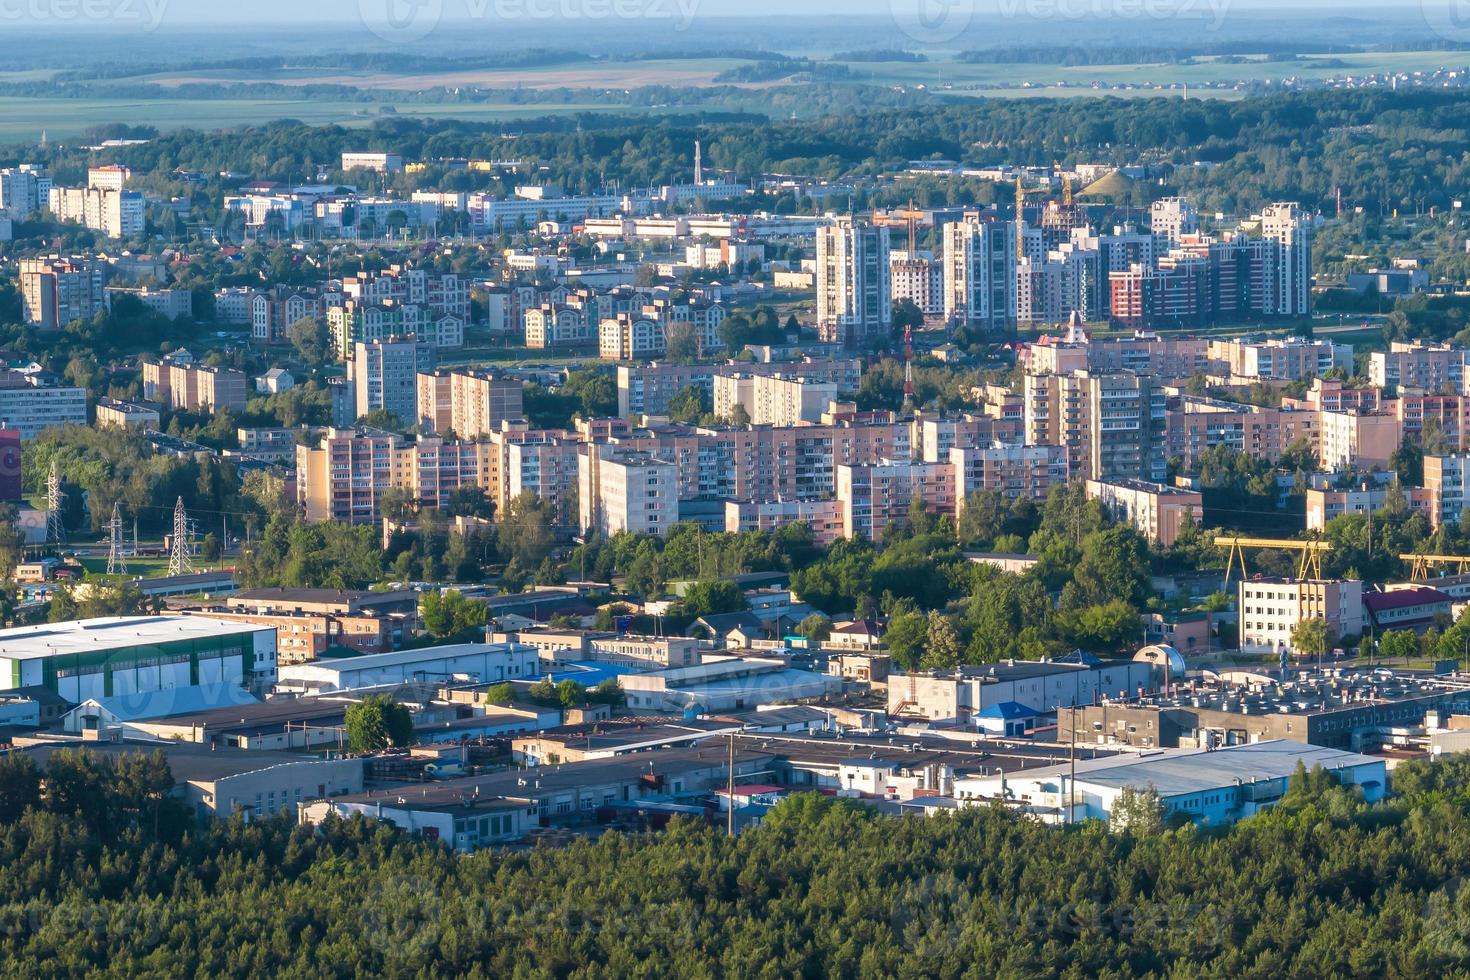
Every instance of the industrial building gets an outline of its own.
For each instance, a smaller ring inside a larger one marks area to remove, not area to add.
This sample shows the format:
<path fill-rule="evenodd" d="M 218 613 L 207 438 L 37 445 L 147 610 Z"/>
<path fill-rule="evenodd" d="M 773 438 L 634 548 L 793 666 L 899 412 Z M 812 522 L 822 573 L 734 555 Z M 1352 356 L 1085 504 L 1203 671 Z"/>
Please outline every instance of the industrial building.
<path fill-rule="evenodd" d="M 1422 726 L 1428 711 L 1442 716 L 1470 711 L 1470 693 L 1462 684 L 1421 677 L 1397 677 L 1383 670 L 1371 672 L 1328 671 L 1283 678 L 1254 673 L 1213 681 L 1196 681 L 1144 699 L 1104 701 L 1057 714 L 1057 740 L 1097 746 L 1131 746 L 1139 748 L 1210 747 L 1282 740 L 1356 751 L 1393 741 L 1399 734 Z"/>
<path fill-rule="evenodd" d="M 40 685 L 75 704 L 91 699 L 187 687 L 231 685 L 258 692 L 267 691 L 276 681 L 275 629 L 247 624 L 225 623 L 194 617 L 158 616 L 118 616 L 0 629 L 0 691 Z"/>
<path fill-rule="evenodd" d="M 1266 808 L 1283 798 L 1298 764 L 1311 770 L 1320 766 L 1344 785 L 1357 786 L 1368 803 L 1382 799 L 1387 789 L 1386 762 L 1358 754 L 1280 740 L 1209 751 L 1202 749 L 1150 753 L 1136 757 L 1086 760 L 1027 771 L 955 779 L 954 790 L 959 799 L 979 804 L 996 801 L 1018 806 L 1051 823 L 1074 823 L 1089 819 L 1109 819 L 1116 804 L 1125 791 L 1157 793 L 1166 819 L 1179 818 L 1210 826 L 1228 825 Z"/>
<path fill-rule="evenodd" d="M 1035 714 L 1048 714 L 1062 707 L 1091 703 L 1100 698 L 1127 696 L 1156 687 L 1156 667 L 1150 663 L 1133 661 L 1102 661 L 1095 664 L 1082 663 L 1010 661 L 1000 664 L 963 667 L 944 673 L 891 674 L 888 679 L 887 709 L 890 716 L 920 718 L 938 722 L 967 724 L 995 705 L 1011 702 L 1027 707 Z"/>
<path fill-rule="evenodd" d="M 277 690 L 288 693 L 327 693 L 418 681 L 431 682 L 463 681 L 473 683 L 491 683 L 536 677 L 538 655 L 534 648 L 511 643 L 497 644 L 468 643 L 337 659 L 323 659 L 283 666 Z"/>
<path fill-rule="evenodd" d="M 43 771 L 52 755 L 60 749 L 79 748 L 115 759 L 124 755 L 163 751 L 176 784 L 173 792 L 201 818 L 229 819 L 238 811 L 247 819 L 272 816 L 318 798 L 362 792 L 365 769 L 361 759 L 331 759 L 266 752 L 223 750 L 193 745 L 145 743 L 56 741 L 39 742 L 22 749 Z"/>
<path fill-rule="evenodd" d="M 765 704 L 815 698 L 842 692 L 847 684 L 841 677 L 787 668 L 784 661 L 772 658 L 740 657 L 708 657 L 699 665 L 623 675 L 617 681 L 625 692 L 629 708 L 658 712 L 694 710 L 713 712 L 739 710 Z"/>

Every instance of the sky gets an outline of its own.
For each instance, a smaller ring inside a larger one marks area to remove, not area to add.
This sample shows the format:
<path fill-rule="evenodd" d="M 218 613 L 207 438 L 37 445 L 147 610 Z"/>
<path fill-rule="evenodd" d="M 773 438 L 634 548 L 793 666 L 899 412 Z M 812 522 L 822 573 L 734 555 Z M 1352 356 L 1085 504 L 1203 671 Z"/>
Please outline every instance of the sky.
<path fill-rule="evenodd" d="M 1265 9 L 1278 14 L 1290 9 L 1356 11 L 1405 16 L 1422 21 L 1420 0 L 1285 0 L 1026 0 L 306 0 L 252 0 L 246 4 L 233 0 L 20 0 L 0 5 L 0 21 L 57 24 L 79 22 L 87 18 L 63 13 L 69 7 L 95 4 L 95 9 L 124 10 L 134 8 L 174 27 L 247 23 L 259 26 L 332 22 L 364 15 L 373 16 L 388 3 L 438 9 L 441 20 L 482 19 L 490 12 L 502 19 L 556 20 L 560 11 L 573 11 L 571 19 L 587 19 L 586 11 L 625 3 L 643 11 L 695 12 L 701 16 L 823 16 L 839 11 L 842 16 L 902 16 L 925 4 L 932 15 L 953 8 L 981 15 L 1008 12 L 1044 19 L 1050 11 L 1073 18 L 1084 12 L 1099 11 L 1134 16 L 1139 8 L 1153 3 L 1182 10 L 1206 8 L 1240 12 Z M 1440 0 L 1423 0 L 1432 5 Z"/>

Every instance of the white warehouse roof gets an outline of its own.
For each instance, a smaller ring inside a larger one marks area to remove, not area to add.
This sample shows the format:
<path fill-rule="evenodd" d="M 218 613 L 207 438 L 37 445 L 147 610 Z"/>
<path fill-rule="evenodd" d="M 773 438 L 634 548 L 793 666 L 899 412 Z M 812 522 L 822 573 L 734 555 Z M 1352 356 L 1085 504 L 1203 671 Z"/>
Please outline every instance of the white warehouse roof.
<path fill-rule="evenodd" d="M 25 660 L 194 639 L 210 639 L 227 636 L 258 633 L 275 627 L 186 616 L 118 616 L 0 629 L 0 659 Z"/>

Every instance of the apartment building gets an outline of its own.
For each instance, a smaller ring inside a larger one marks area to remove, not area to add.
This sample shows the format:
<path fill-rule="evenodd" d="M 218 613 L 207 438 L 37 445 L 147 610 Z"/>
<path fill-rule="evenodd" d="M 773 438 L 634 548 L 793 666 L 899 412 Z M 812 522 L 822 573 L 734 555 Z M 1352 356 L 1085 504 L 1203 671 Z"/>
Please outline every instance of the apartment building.
<path fill-rule="evenodd" d="M 682 364 L 620 365 L 617 370 L 619 414 L 624 417 L 643 415 L 661 416 L 667 414 L 670 400 L 686 387 L 698 387 L 713 399 L 714 377 L 719 374 L 774 375 L 834 382 L 840 393 L 855 392 L 859 387 L 862 365 L 859 359 L 808 358 L 782 363 L 772 362 L 736 363 L 718 365 L 686 365 Z"/>
<path fill-rule="evenodd" d="M 1200 492 L 1162 484 L 1130 479 L 1112 481 L 1086 480 L 1085 491 L 1089 499 L 1098 500 L 1116 519 L 1130 524 L 1149 540 L 1164 547 L 1172 546 L 1185 524 L 1202 525 L 1204 515 L 1202 497 Z"/>
<path fill-rule="evenodd" d="M 1088 370 L 1098 373 L 1115 373 L 1127 371 L 1163 378 L 1184 379 L 1209 369 L 1208 340 L 1204 338 L 1182 337 L 1163 337 L 1144 331 L 1132 337 L 1112 338 L 1100 341 L 1093 341 L 1078 323 L 1061 337 L 1045 337 L 1027 347 L 1023 356 L 1027 370 L 1036 373 L 1066 374 L 1076 370 Z"/>
<path fill-rule="evenodd" d="M 417 373 L 417 416 L 420 425 L 440 434 L 452 432 L 462 439 L 479 439 L 497 431 L 504 421 L 523 418 L 524 414 L 523 396 L 524 386 L 521 381 L 487 372 L 456 370 L 438 370 Z"/>
<path fill-rule="evenodd" d="M 436 359 L 436 347 L 411 336 L 354 343 L 349 374 L 355 388 L 355 410 L 358 418 L 381 409 L 393 414 L 401 421 L 410 422 L 418 417 L 418 375 L 434 370 Z"/>
<path fill-rule="evenodd" d="M 835 499 L 821 500 L 764 500 L 760 501 L 730 500 L 725 502 L 725 530 L 730 533 L 760 531 L 772 533 L 789 524 L 804 523 L 810 529 L 813 542 L 817 547 L 827 547 L 843 536 L 842 512 L 839 502 Z"/>
<path fill-rule="evenodd" d="M 45 384 L 40 377 L 4 370 L 0 375 L 0 428 L 18 431 L 23 440 L 32 439 L 46 428 L 69 424 L 84 425 L 88 424 L 87 407 L 87 390 L 81 387 Z"/>
<path fill-rule="evenodd" d="M 249 321 L 252 329 L 252 343 L 270 346 L 284 346 L 290 343 L 288 332 L 290 326 L 307 317 L 325 317 L 327 309 L 340 303 L 343 297 L 339 294 L 319 288 L 303 289 L 291 287 L 284 284 L 275 284 L 265 291 L 249 293 Z M 217 295 L 216 304 L 219 311 L 219 300 Z"/>
<path fill-rule="evenodd" d="M 1312 255 L 1312 216 L 1295 203 L 1277 203 L 1263 209 L 1260 219 L 1261 238 L 1265 246 L 1262 272 L 1263 288 L 1256 290 L 1262 297 L 1264 315 L 1284 317 L 1305 317 L 1311 315 Z M 1351 348 L 1347 365 L 1351 366 Z"/>
<path fill-rule="evenodd" d="M 361 169 L 387 174 L 402 171 L 404 165 L 401 155 L 397 153 L 368 151 L 344 151 L 341 156 L 341 168 L 344 172 Z"/>
<path fill-rule="evenodd" d="M 1283 397 L 1281 406 L 1312 411 L 1341 411 L 1376 412 L 1381 406 L 1381 391 L 1376 387 L 1348 388 L 1338 379 L 1312 378 L 1311 384 L 1304 398 Z"/>
<path fill-rule="evenodd" d="M 1010 500 L 1022 498 L 1039 501 L 1044 499 L 1052 486 L 1066 484 L 1069 478 L 1068 455 L 1066 447 L 1049 445 L 1033 446 L 997 442 L 987 446 L 951 448 L 947 458 L 954 471 L 957 516 L 963 513 L 965 503 L 971 495 L 982 490 L 995 492 Z"/>
<path fill-rule="evenodd" d="M 580 506 L 580 525 L 584 533 L 610 537 L 621 532 L 666 535 L 678 521 L 678 484 L 676 467 L 647 453 L 622 451 L 599 445 L 583 447 L 578 459 L 578 499 Z"/>
<path fill-rule="evenodd" d="M 174 409 L 207 415 L 225 408 L 237 413 L 244 411 L 248 397 L 248 380 L 243 373 L 232 369 L 205 366 L 195 363 L 192 358 L 181 354 L 171 354 L 159 360 L 146 359 L 141 362 L 144 396 L 146 400 L 162 403 Z"/>
<path fill-rule="evenodd" d="M 1403 425 L 1396 415 L 1386 412 L 1365 413 L 1349 411 L 1339 412 L 1322 411 L 1320 415 L 1319 466 L 1332 473 L 1347 470 L 1386 470 L 1390 468 L 1390 459 L 1401 443 L 1403 435 Z"/>
<path fill-rule="evenodd" d="M 1296 441 L 1303 440 L 1315 455 L 1319 446 L 1319 413 L 1315 410 L 1279 409 L 1193 396 L 1175 396 L 1168 400 L 1166 447 L 1167 458 L 1178 458 L 1186 470 L 1194 468 L 1207 450 L 1220 446 L 1244 453 L 1257 460 L 1274 461 Z"/>
<path fill-rule="evenodd" d="M 126 296 L 136 300 L 144 306 L 172 320 L 193 315 L 193 296 L 192 291 L 180 288 L 126 287 L 109 286 L 104 288 L 104 300 L 110 310 L 116 297 Z"/>
<path fill-rule="evenodd" d="M 621 313 L 615 317 L 602 320 L 598 328 L 598 351 L 601 358 L 611 360 L 630 361 L 663 356 L 667 347 L 667 337 L 664 324 L 658 320 Z"/>
<path fill-rule="evenodd" d="M 832 224 L 818 227 L 816 240 L 817 298 L 817 328 L 822 341 L 852 348 L 865 346 L 872 338 L 887 335 L 891 329 L 891 297 L 889 277 L 889 229 L 840 217 Z"/>
<path fill-rule="evenodd" d="M 835 495 L 835 466 L 871 464 L 887 459 L 904 460 L 912 458 L 908 424 L 890 422 L 845 422 L 791 427 L 712 428 L 671 426 L 614 440 L 618 446 L 648 452 L 677 466 L 680 500 L 743 499 L 825 499 Z"/>
<path fill-rule="evenodd" d="M 890 252 L 890 280 L 891 298 L 895 304 L 907 299 L 926 316 L 941 316 L 944 311 L 944 289 L 943 268 L 930 253 L 895 249 Z"/>
<path fill-rule="evenodd" d="M 534 349 L 573 348 L 590 348 L 597 345 L 599 323 L 595 307 L 590 310 L 568 305 L 543 304 L 540 308 L 525 310 L 524 315 L 525 346 Z"/>
<path fill-rule="evenodd" d="M 743 408 L 751 423 L 757 425 L 794 426 L 803 422 L 820 423 L 831 402 L 838 399 L 840 393 L 837 382 L 822 381 L 807 377 L 789 377 L 782 375 L 753 375 L 720 373 L 713 378 L 713 413 L 722 418 L 729 418 L 737 405 Z"/>
<path fill-rule="evenodd" d="M 44 168 L 29 164 L 22 164 L 17 167 L 0 169 L 0 209 L 20 217 L 27 217 L 48 206 L 51 181 Z"/>
<path fill-rule="evenodd" d="M 1430 517 L 1432 525 L 1437 529 L 1442 526 L 1460 524 L 1466 508 L 1470 506 L 1470 498 L 1466 494 L 1467 478 L 1470 474 L 1470 454 L 1456 453 L 1439 455 L 1424 455 L 1424 487 L 1430 496 Z"/>
<path fill-rule="evenodd" d="M 925 462 L 943 462 L 951 460 L 950 450 L 957 448 L 971 449 L 992 447 L 995 443 L 1020 444 L 1024 429 L 1024 418 L 1021 399 L 1015 398 L 1013 412 L 1002 411 L 999 415 L 965 413 L 951 418 L 917 417 L 911 423 L 910 441 L 916 459 Z"/>
<path fill-rule="evenodd" d="M 1218 365 L 1220 372 L 1233 378 L 1249 381 L 1294 381 L 1325 374 L 1338 367 L 1353 370 L 1353 350 L 1351 344 L 1335 344 L 1327 340 L 1310 340 L 1299 337 L 1258 341 L 1237 338 L 1210 341 L 1209 358 Z"/>
<path fill-rule="evenodd" d="M 579 519 L 579 455 L 586 444 L 573 438 L 552 435 L 548 438 L 507 441 L 499 454 L 500 468 L 497 491 L 506 505 L 526 491 L 555 506 L 558 524 L 570 527 Z"/>
<path fill-rule="evenodd" d="M 488 486 L 491 453 L 489 444 L 424 438 L 409 442 L 397 434 L 369 429 L 341 429 L 329 428 L 317 445 L 296 447 L 297 501 L 308 521 L 330 520 L 358 524 L 377 523 L 381 518 L 380 502 L 388 489 L 400 489 L 425 507 L 441 508 L 453 492 L 463 486 Z"/>
<path fill-rule="evenodd" d="M 1292 647 L 1291 634 L 1298 624 L 1306 620 L 1319 619 L 1327 623 L 1330 643 L 1361 635 L 1363 631 L 1363 591 L 1361 582 L 1354 580 L 1312 580 L 1256 579 L 1241 581 L 1238 585 L 1239 634 L 1241 651 L 1249 653 L 1299 653 Z"/>
<path fill-rule="evenodd" d="M 146 225 L 145 200 L 143 195 L 136 191 L 93 188 L 67 188 L 51 187 L 48 198 L 48 208 L 59 221 L 74 221 L 114 239 L 132 237 L 143 233 Z"/>
<path fill-rule="evenodd" d="M 974 215 L 943 225 L 942 274 L 943 316 L 952 324 L 993 333 L 1004 333 L 1015 325 L 1018 280 L 1014 226 L 1008 222 L 988 221 Z"/>
<path fill-rule="evenodd" d="M 391 264 L 385 271 L 363 273 L 343 278 L 341 287 L 344 297 L 366 304 L 381 304 L 389 302 L 426 307 L 434 318 L 454 317 L 465 323 L 469 322 L 471 315 L 469 283 L 454 273 L 431 274 L 426 270 Z"/>
<path fill-rule="evenodd" d="M 1353 489 L 1308 488 L 1305 493 L 1306 529 L 1310 531 L 1324 531 L 1327 524 L 1338 517 L 1373 514 L 1384 508 L 1396 492 L 1409 511 L 1423 514 L 1435 524 L 1433 493 L 1426 487 L 1365 486 Z"/>
<path fill-rule="evenodd" d="M 456 315 L 437 314 L 426 304 L 404 303 L 392 299 L 379 302 L 365 302 L 348 298 L 328 308 L 326 316 L 337 354 L 345 359 L 357 343 L 381 341 L 394 337 L 413 336 L 437 349 L 455 349 L 463 346 L 466 320 Z"/>
<path fill-rule="evenodd" d="M 1398 397 L 1384 402 L 1383 410 L 1397 418 L 1403 438 L 1411 438 L 1423 443 L 1426 436 L 1430 436 L 1432 442 L 1441 443 L 1450 451 L 1460 451 L 1470 448 L 1470 397 L 1459 394 L 1425 394 L 1422 390 L 1400 387 Z"/>
<path fill-rule="evenodd" d="M 56 329 L 78 319 L 89 319 L 104 308 L 107 267 L 104 262 L 93 258 L 52 256 L 45 258 L 20 259 L 19 273 L 23 311 L 26 323 L 46 329 Z"/>
<path fill-rule="evenodd" d="M 1155 236 L 1172 245 L 1177 245 L 1185 235 L 1192 235 L 1198 233 L 1198 210 L 1189 202 L 1179 196 L 1155 201 L 1151 206 L 1151 230 Z"/>
<path fill-rule="evenodd" d="M 904 460 L 886 460 L 877 463 L 860 465 L 845 464 L 837 465 L 835 475 L 836 493 L 844 536 L 881 540 L 884 529 L 890 525 L 899 526 L 906 524 L 913 505 L 919 501 L 930 513 L 954 515 L 956 510 L 955 469 L 950 463 L 917 463 Z"/>
<path fill-rule="evenodd" d="M 1422 342 L 1391 341 L 1387 352 L 1377 351 L 1368 354 L 1368 378 L 1371 385 L 1377 388 L 1414 388 L 1433 393 L 1447 390 L 1456 393 L 1464 393 L 1466 359 L 1470 351 L 1448 344 L 1426 344 Z"/>
<path fill-rule="evenodd" d="M 1065 375 L 1027 375 L 1025 383 L 1026 445 L 1058 445 L 1068 448 L 1070 476 L 1074 479 L 1098 479 L 1131 478 L 1160 481 L 1166 474 L 1167 409 L 1165 392 L 1150 377 L 1125 373 L 1101 375 L 1084 370 Z"/>

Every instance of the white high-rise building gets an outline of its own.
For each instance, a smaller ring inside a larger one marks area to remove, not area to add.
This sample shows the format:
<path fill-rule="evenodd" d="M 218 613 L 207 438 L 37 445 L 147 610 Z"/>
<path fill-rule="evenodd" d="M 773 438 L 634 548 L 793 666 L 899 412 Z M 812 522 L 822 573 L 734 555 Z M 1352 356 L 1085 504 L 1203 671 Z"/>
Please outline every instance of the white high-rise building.
<path fill-rule="evenodd" d="M 52 182 L 44 170 L 28 163 L 15 168 L 0 169 L 0 209 L 20 217 L 25 217 L 47 206 Z"/>
<path fill-rule="evenodd" d="M 48 208 L 59 220 L 79 222 L 86 227 L 103 233 L 112 238 L 123 238 L 141 234 L 145 227 L 145 200 L 142 194 L 136 191 L 92 188 L 64 188 L 52 187 L 49 193 Z"/>
<path fill-rule="evenodd" d="M 1151 208 L 1151 229 L 1154 234 L 1171 245 L 1178 244 L 1183 235 L 1198 233 L 1198 210 L 1184 198 L 1173 197 L 1155 201 Z"/>
<path fill-rule="evenodd" d="M 1268 266 L 1266 276 L 1268 309 L 1264 311 L 1267 315 L 1301 317 L 1310 316 L 1312 217 L 1296 203 L 1276 203 L 1264 209 L 1261 216 L 1261 232 L 1263 240 L 1274 244 L 1269 250 L 1265 260 Z"/>
<path fill-rule="evenodd" d="M 861 347 L 872 338 L 887 335 L 891 329 L 890 244 L 889 229 L 843 218 L 817 229 L 817 320 L 821 341 Z"/>
<path fill-rule="evenodd" d="M 946 224 L 943 229 L 944 316 L 956 326 L 976 327 L 995 332 L 1002 332 L 1014 326 L 1017 297 L 1017 281 L 1014 225 L 1003 222 L 985 222 L 972 218 Z"/>
<path fill-rule="evenodd" d="M 437 355 L 434 346 L 412 337 L 395 337 L 386 340 L 356 343 L 353 348 L 350 376 L 355 386 L 357 416 L 362 416 L 379 409 L 385 409 L 407 425 L 417 419 L 417 374 L 433 371 Z"/>
<path fill-rule="evenodd" d="M 894 250 L 890 254 L 890 279 L 891 299 L 896 303 L 908 298 L 926 316 L 942 316 L 944 309 L 943 271 L 930 252 L 920 251 L 911 254 L 906 250 Z"/>

